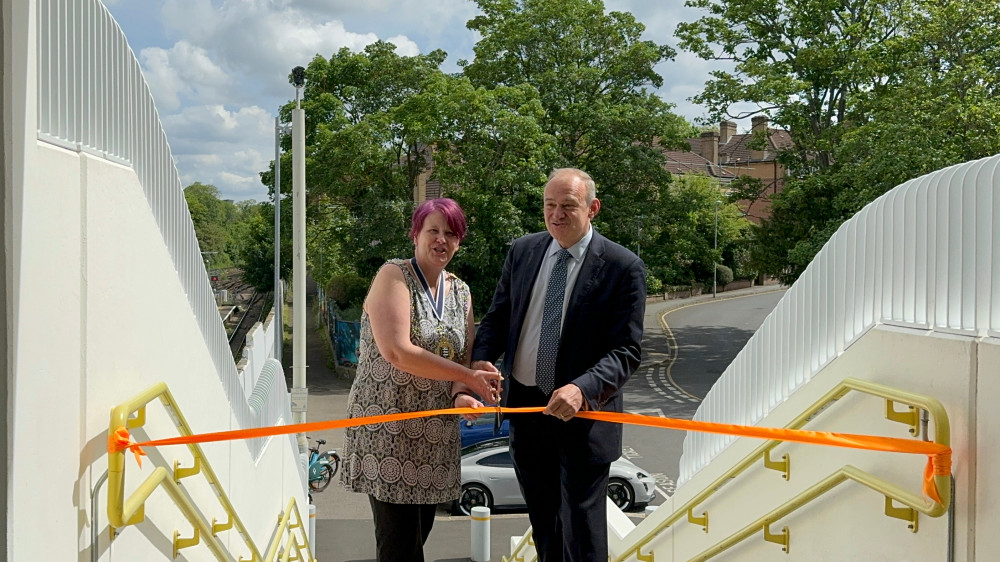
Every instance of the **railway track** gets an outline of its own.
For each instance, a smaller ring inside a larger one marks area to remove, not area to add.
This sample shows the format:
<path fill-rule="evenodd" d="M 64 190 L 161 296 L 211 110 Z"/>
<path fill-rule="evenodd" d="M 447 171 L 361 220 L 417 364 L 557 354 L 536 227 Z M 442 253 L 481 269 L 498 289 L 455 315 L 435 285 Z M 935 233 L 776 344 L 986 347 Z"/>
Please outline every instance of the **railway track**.
<path fill-rule="evenodd" d="M 245 303 L 237 305 L 239 312 L 230 316 L 230 322 L 234 322 L 234 327 L 229 336 L 230 348 L 236 361 L 242 356 L 242 351 L 245 345 L 247 334 L 257 322 L 261 320 L 262 315 L 269 293 L 260 293 L 254 292 L 250 298 Z"/>
<path fill-rule="evenodd" d="M 229 301 L 233 303 L 231 308 L 220 310 L 220 315 L 223 320 L 232 354 L 236 362 L 241 358 L 247 335 L 256 322 L 260 321 L 270 293 L 259 293 L 249 284 L 243 281 L 240 269 L 228 269 L 217 272 L 218 280 L 214 283 L 214 287 L 217 292 L 227 291 Z"/>

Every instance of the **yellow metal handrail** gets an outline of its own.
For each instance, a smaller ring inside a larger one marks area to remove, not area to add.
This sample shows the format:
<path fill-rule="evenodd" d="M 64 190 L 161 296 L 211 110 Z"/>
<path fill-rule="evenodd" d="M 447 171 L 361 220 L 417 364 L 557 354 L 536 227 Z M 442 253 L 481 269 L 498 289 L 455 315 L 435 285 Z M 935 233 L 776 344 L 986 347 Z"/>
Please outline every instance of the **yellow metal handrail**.
<path fill-rule="evenodd" d="M 951 501 L 950 475 L 935 476 L 935 483 L 941 499 L 940 503 L 909 492 L 852 466 L 845 466 L 791 500 L 699 555 L 693 560 L 704 560 L 721 552 L 763 529 L 769 535 L 768 524 L 786 515 L 846 480 L 856 481 L 916 510 L 935 518 L 946 513 Z M 899 415 L 892 408 L 892 401 L 928 411 L 934 423 L 934 442 L 950 447 L 950 423 L 946 412 L 940 402 L 933 398 L 892 388 L 884 385 L 847 377 L 786 426 L 791 429 L 800 429 L 817 413 L 833 402 L 842 398 L 853 390 L 887 399 L 887 416 L 893 419 Z M 763 459 L 772 464 L 779 461 L 770 461 L 769 452 L 783 441 L 771 440 L 762 444 L 732 468 L 717 478 L 691 499 L 686 502 L 612 561 L 621 562 L 634 555 L 640 560 L 652 560 L 652 555 L 641 554 L 641 549 L 646 546 L 661 532 L 691 513 L 697 507 L 733 478 Z"/>
<path fill-rule="evenodd" d="M 522 553 L 529 545 L 533 545 L 532 534 L 532 530 L 530 525 L 525 534 L 515 547 L 511 554 L 511 558 L 508 558 L 502 555 L 502 562 L 525 562 L 525 559 Z M 535 558 L 537 560 L 537 552 Z"/>
<path fill-rule="evenodd" d="M 286 544 L 281 558 L 282 562 L 286 562 L 290 560 L 302 560 L 303 548 L 306 555 L 306 560 L 312 560 L 309 554 L 311 550 L 300 513 L 296 506 L 295 498 L 291 498 L 285 511 L 281 514 L 275 534 L 275 538 L 272 542 L 265 560 L 270 561 L 275 560 L 281 544 L 281 539 L 287 531 Z M 302 529 L 303 540 L 300 544 L 292 533 L 294 529 Z M 294 549 L 295 557 L 291 558 Z M 295 522 L 291 522 L 294 515 Z"/>
<path fill-rule="evenodd" d="M 128 498 L 124 497 L 126 451 L 109 452 L 108 485 L 108 516 L 113 538 L 117 529 L 143 521 L 145 502 L 156 488 L 162 486 L 184 516 L 194 527 L 194 537 L 181 538 L 178 530 L 174 532 L 173 556 L 177 556 L 179 550 L 205 541 L 206 545 L 219 560 L 233 560 L 232 556 L 215 534 L 235 526 L 251 554 L 250 562 L 263 561 L 259 551 L 198 444 L 187 444 L 195 464 L 191 468 L 181 468 L 175 461 L 173 473 L 164 467 L 157 467 Z M 185 436 L 193 434 L 165 383 L 160 382 L 112 409 L 109 426 L 109 441 L 119 427 L 133 428 L 144 426 L 147 404 L 158 399 L 163 405 L 180 434 Z M 292 497 L 285 512 L 279 519 L 279 528 L 275 535 L 266 562 L 272 562 L 285 530 L 289 531 L 289 543 L 284 550 L 284 560 L 288 560 L 293 547 L 297 557 L 290 560 L 313 560 L 300 514 Z M 180 479 L 201 473 L 215 494 L 227 517 L 225 523 L 218 524 L 214 518 L 210 522 L 203 517 L 186 492 L 179 484 Z M 298 528 L 302 536 L 301 542 L 295 540 L 290 532 Z M 297 522 L 292 525 L 288 524 L 293 513 Z"/>

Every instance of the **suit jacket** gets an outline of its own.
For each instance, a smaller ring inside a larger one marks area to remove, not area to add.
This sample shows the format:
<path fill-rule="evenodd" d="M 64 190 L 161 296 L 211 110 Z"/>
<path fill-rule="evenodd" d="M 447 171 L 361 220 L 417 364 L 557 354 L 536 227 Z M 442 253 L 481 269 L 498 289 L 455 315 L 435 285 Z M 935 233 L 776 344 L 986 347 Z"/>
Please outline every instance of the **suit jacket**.
<path fill-rule="evenodd" d="M 646 293 L 644 264 L 634 253 L 594 231 L 569 301 L 563 322 L 555 368 L 555 388 L 574 382 L 581 390 L 590 409 L 621 412 L 623 405 L 621 390 L 630 376 L 639 367 Z M 501 371 L 504 375 L 503 405 L 509 395 L 511 374 L 523 323 L 535 280 L 552 237 L 546 232 L 539 232 L 515 240 L 506 258 L 491 306 L 477 332 L 471 359 L 494 362 L 503 354 Z M 584 459 L 594 462 L 612 462 L 622 454 L 622 429 L 620 424 L 578 419 L 566 424 L 566 433 L 558 438 L 571 440 Z"/>

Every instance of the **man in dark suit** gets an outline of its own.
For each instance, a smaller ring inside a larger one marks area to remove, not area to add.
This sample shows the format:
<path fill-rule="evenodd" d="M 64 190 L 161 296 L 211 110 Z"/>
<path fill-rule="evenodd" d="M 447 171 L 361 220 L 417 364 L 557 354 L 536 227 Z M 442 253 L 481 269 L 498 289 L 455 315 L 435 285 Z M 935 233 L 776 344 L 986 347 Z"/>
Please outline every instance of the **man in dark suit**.
<path fill-rule="evenodd" d="M 544 190 L 544 213 L 547 230 L 516 239 L 507 256 L 491 307 L 478 328 L 472 356 L 473 368 L 487 370 L 503 354 L 503 404 L 510 407 L 545 406 L 544 413 L 511 415 L 511 451 L 519 483 L 526 501 L 536 549 L 542 562 L 587 562 L 608 560 L 606 496 L 610 465 L 622 452 L 622 427 L 618 424 L 573 418 L 579 410 L 623 411 L 622 387 L 639 365 L 646 292 L 643 263 L 635 254 L 597 233 L 590 224 L 601 208 L 593 180 L 582 170 L 568 168 L 553 170 Z"/>

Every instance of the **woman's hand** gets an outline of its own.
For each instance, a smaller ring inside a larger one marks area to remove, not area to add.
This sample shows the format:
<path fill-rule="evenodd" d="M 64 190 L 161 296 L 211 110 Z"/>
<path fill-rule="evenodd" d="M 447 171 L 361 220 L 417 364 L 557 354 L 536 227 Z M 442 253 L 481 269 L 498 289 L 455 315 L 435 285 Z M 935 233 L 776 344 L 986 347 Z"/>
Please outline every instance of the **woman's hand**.
<path fill-rule="evenodd" d="M 454 407 L 459 408 L 473 408 L 477 409 L 481 408 L 485 408 L 485 405 L 480 401 L 466 393 L 462 393 L 457 395 L 454 401 Z M 480 417 L 482 413 L 477 414 L 463 414 L 462 418 L 469 422 L 473 422 Z"/>

